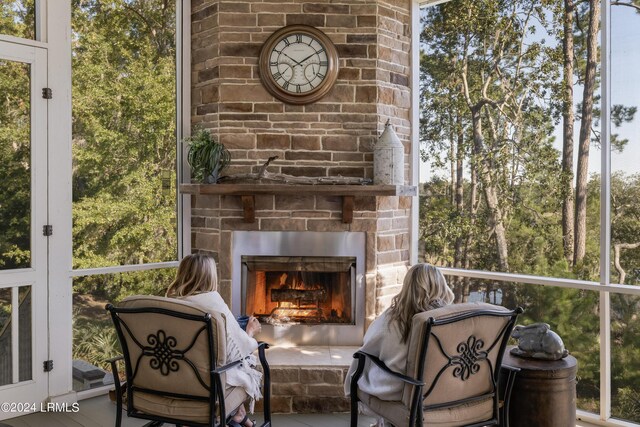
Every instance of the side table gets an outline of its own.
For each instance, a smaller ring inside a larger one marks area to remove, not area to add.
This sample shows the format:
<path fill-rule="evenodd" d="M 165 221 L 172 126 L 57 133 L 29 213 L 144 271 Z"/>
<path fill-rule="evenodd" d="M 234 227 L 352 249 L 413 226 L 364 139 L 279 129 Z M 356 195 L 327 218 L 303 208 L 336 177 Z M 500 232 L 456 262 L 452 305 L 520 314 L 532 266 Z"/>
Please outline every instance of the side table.
<path fill-rule="evenodd" d="M 519 368 L 520 370 L 516 375 L 510 401 L 509 416 L 509 425 L 513 427 L 575 427 L 576 419 L 576 384 L 577 360 L 571 355 L 557 361 L 547 361 L 522 358 L 509 354 L 512 347 L 508 347 L 503 358 L 503 365 Z"/>

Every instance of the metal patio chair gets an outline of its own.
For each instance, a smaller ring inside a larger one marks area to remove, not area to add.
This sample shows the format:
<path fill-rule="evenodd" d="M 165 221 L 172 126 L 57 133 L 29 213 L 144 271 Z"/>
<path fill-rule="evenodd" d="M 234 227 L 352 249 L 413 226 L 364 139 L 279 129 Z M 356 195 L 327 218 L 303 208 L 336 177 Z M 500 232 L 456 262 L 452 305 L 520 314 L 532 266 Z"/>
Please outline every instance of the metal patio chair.
<path fill-rule="evenodd" d="M 483 303 L 466 303 L 451 305 L 415 315 L 413 319 L 407 359 L 407 374 L 403 375 L 392 371 L 378 358 L 360 351 L 353 355 L 359 362 L 351 380 L 351 426 L 356 427 L 358 420 L 358 400 L 362 402 L 374 412 L 397 427 L 432 426 L 447 427 L 509 425 L 504 414 L 508 414 L 509 397 L 515 376 L 512 368 L 502 367 L 502 358 L 517 317 L 523 310 L 519 307 L 514 310 Z M 373 363 L 405 383 L 402 399 L 398 401 L 385 401 L 359 390 L 357 383 L 365 367 L 365 363 Z"/>
<path fill-rule="evenodd" d="M 149 296 L 135 296 L 124 299 L 117 307 L 109 304 L 105 307 L 110 313 L 116 330 L 123 354 L 110 360 L 115 380 L 117 410 L 116 427 L 121 427 L 123 407 L 129 417 L 151 420 L 148 426 L 157 426 L 167 423 L 184 426 L 203 427 L 216 427 L 225 425 L 230 418 L 229 414 L 247 400 L 248 396 L 243 388 L 226 386 L 225 377 L 228 370 L 238 365 L 240 361 L 226 363 L 225 321 L 235 321 L 217 313 L 208 313 L 190 302 L 169 298 Z M 258 350 L 263 372 L 264 420 L 262 427 L 271 427 L 270 400 L 270 371 L 265 355 L 266 343 L 261 343 Z M 117 366 L 119 359 L 124 361 L 126 382 L 121 385 Z"/>

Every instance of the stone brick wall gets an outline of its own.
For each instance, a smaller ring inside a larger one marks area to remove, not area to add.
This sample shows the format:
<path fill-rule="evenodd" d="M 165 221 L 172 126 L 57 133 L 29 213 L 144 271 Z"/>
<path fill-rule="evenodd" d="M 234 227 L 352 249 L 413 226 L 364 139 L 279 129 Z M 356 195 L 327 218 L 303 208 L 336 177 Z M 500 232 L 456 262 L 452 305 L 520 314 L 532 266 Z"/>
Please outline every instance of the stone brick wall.
<path fill-rule="evenodd" d="M 269 171 L 295 175 L 372 177 L 372 147 L 386 120 L 390 119 L 408 152 L 410 137 L 410 92 L 409 88 L 410 56 L 410 0 L 398 1 L 345 0 L 303 1 L 201 0 L 192 2 L 192 107 L 193 123 L 212 129 L 221 142 L 231 150 L 233 161 L 228 173 L 250 172 L 272 155 L 280 156 Z M 321 29 L 332 39 L 338 51 L 340 72 L 336 84 L 327 96 L 315 103 L 304 106 L 287 105 L 272 97 L 261 84 L 258 72 L 258 56 L 263 42 L 278 28 L 293 24 L 307 24 Z"/>
<path fill-rule="evenodd" d="M 254 172 L 271 156 L 280 157 L 268 167 L 270 172 L 304 176 L 334 176 L 373 177 L 373 145 L 389 118 L 405 148 L 407 181 L 409 176 L 410 118 L 410 0 L 272 0 L 267 2 L 254 0 L 192 0 L 192 124 L 208 128 L 231 151 L 232 161 L 227 174 Z M 298 196 L 256 196 L 256 223 L 242 223 L 241 201 L 237 196 L 194 196 L 192 215 L 192 246 L 195 250 L 211 252 L 218 258 L 222 294 L 229 302 L 231 297 L 231 234 L 234 230 L 297 231 L 367 231 L 366 266 L 366 315 L 369 321 L 383 309 L 398 286 L 409 259 L 409 217 L 412 201 L 407 197 L 357 197 L 353 224 L 341 223 L 341 198 L 302 195 Z M 319 28 L 331 38 L 338 50 L 340 71 L 334 88 L 322 99 L 312 104 L 301 106 L 287 105 L 272 97 L 261 84 L 258 73 L 258 56 L 263 42 L 278 28 L 293 24 L 306 24 Z"/>
<path fill-rule="evenodd" d="M 271 380 L 272 386 L 271 407 L 272 413 L 311 413 L 348 412 L 350 408 L 349 399 L 344 396 L 343 383 L 348 368 L 329 367 L 325 366 L 310 367 L 288 366 L 271 367 Z M 262 401 L 258 401 L 256 405 L 256 413 L 263 410 Z"/>

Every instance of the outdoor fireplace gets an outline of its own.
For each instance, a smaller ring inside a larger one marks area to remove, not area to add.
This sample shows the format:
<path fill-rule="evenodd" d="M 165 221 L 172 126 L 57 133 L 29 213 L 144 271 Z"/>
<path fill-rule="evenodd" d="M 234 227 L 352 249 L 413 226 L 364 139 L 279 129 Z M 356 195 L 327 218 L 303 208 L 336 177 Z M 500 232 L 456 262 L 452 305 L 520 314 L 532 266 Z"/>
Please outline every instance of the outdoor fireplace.
<path fill-rule="evenodd" d="M 364 264 L 365 234 L 358 232 L 278 232 L 238 231 L 233 233 L 232 252 L 232 309 L 235 315 L 244 314 L 256 316 L 263 325 L 262 340 L 279 344 L 334 345 L 352 345 L 361 344 L 364 330 Z"/>
<path fill-rule="evenodd" d="M 295 324 L 354 324 L 355 316 L 353 302 L 355 298 L 354 292 L 356 257 L 325 257 L 241 256 L 242 265 L 243 301 L 242 312 L 255 316 L 262 322 L 274 325 Z"/>

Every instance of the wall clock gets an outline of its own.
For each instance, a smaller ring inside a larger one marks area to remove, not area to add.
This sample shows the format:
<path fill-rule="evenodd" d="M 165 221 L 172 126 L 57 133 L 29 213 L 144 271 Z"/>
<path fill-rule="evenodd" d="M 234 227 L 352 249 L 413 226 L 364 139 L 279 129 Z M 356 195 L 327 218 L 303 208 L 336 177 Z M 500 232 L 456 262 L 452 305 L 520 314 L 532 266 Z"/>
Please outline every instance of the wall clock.
<path fill-rule="evenodd" d="M 338 57 L 336 48 L 328 37 L 321 31 L 313 27 L 304 25 L 291 25 L 282 28 L 271 35 L 265 42 L 260 52 L 259 63 L 260 77 L 265 88 L 275 97 L 290 104 L 307 104 L 318 100 L 328 93 L 335 82 L 338 72 Z"/>

